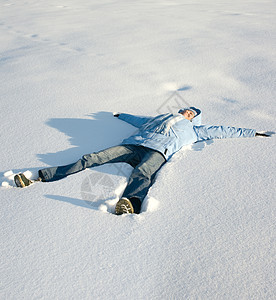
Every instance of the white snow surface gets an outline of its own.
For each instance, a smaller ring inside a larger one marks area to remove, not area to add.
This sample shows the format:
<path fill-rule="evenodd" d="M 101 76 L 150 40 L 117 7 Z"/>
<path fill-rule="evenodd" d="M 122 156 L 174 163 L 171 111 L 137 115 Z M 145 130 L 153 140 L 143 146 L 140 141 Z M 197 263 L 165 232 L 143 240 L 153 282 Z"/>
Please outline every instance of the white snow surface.
<path fill-rule="evenodd" d="M 208 124 L 254 128 L 260 131 L 275 131 L 276 19 L 276 2 L 272 0 L 173 0 L 70 0 L 24 1 L 0 0 L 0 76 L 1 156 L 0 160 L 1 238 L 1 299 L 275 299 L 275 137 L 219 140 L 195 144 L 180 151 L 163 167 L 143 204 L 142 214 L 119 216 L 113 214 L 115 205 L 127 182 L 132 167 L 125 164 L 103 166 L 87 170 L 52 183 L 37 183 L 25 189 L 15 188 L 12 180 L 15 173 L 22 172 L 35 179 L 38 169 L 74 162 L 84 154 L 116 145 L 135 131 L 134 127 L 113 117 L 113 111 L 152 116 L 167 112 L 177 112 L 178 108 L 191 104 L 203 110 L 203 123 Z"/>

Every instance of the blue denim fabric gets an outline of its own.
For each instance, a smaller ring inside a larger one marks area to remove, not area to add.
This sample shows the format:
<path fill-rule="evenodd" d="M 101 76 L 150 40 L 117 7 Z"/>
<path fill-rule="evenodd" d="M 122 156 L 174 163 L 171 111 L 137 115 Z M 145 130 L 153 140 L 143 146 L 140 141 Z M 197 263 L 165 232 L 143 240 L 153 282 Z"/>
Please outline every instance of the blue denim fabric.
<path fill-rule="evenodd" d="M 67 176 L 81 171 L 87 168 L 99 166 L 108 163 L 113 163 L 124 162 L 129 164 L 134 168 L 122 197 L 125 197 L 129 199 L 133 197 L 138 199 L 142 202 L 146 195 L 150 187 L 157 172 L 166 161 L 162 154 L 152 149 L 137 145 L 120 145 L 103 150 L 96 153 L 86 154 L 76 162 L 68 165 L 55 167 L 51 167 L 39 170 L 39 176 L 46 182 L 55 181 L 63 178 Z"/>

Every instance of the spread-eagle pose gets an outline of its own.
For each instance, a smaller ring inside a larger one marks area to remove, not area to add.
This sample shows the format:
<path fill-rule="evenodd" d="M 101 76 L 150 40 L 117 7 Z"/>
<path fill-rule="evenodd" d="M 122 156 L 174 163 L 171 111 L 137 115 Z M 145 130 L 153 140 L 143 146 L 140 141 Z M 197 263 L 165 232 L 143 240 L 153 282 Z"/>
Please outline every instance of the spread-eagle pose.
<path fill-rule="evenodd" d="M 130 164 L 133 168 L 130 178 L 121 198 L 117 203 L 115 209 L 115 213 L 119 215 L 127 213 L 140 213 L 141 204 L 153 182 L 155 175 L 171 156 L 178 151 L 184 146 L 197 142 L 213 139 L 245 137 L 253 137 L 257 136 L 270 137 L 269 133 L 258 133 L 253 129 L 238 128 L 234 127 L 218 126 L 201 125 L 201 111 L 194 107 L 182 108 L 177 114 L 166 113 L 155 117 L 138 116 L 122 113 L 114 113 L 114 117 L 127 122 L 139 129 L 139 131 L 124 140 L 120 145 L 113 147 L 94 153 L 84 155 L 76 162 L 68 165 L 45 168 L 38 171 L 39 178 L 33 181 L 25 177 L 23 173 L 17 174 L 14 178 L 15 182 L 18 187 L 24 187 L 38 181 L 45 182 L 49 182 L 59 180 L 67 176 L 89 168 L 94 167 L 108 163 L 124 162 Z"/>

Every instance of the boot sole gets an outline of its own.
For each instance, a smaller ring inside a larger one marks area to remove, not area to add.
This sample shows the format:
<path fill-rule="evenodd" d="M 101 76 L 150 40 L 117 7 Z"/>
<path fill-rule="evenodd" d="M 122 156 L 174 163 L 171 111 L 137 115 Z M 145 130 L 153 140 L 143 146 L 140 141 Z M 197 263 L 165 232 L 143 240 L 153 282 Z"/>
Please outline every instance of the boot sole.
<path fill-rule="evenodd" d="M 33 183 L 33 182 L 26 177 L 23 173 L 21 173 L 16 175 L 15 174 L 14 179 L 15 183 L 17 187 L 19 187 L 23 188 L 27 186 L 28 186 Z"/>
<path fill-rule="evenodd" d="M 117 215 L 128 214 L 132 214 L 134 213 L 134 209 L 131 203 L 128 199 L 125 198 L 121 198 L 117 203 L 115 209 L 115 214 Z"/>
<path fill-rule="evenodd" d="M 14 177 L 14 181 L 17 187 L 21 187 L 21 188 L 25 187 L 24 183 L 20 176 L 19 175 L 15 175 Z"/>

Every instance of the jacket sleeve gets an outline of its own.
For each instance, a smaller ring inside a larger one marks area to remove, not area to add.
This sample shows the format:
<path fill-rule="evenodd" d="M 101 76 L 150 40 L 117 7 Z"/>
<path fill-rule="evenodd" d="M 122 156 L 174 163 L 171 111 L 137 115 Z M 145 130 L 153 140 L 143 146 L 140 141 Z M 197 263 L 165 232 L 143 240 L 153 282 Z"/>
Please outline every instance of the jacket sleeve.
<path fill-rule="evenodd" d="M 152 119 L 153 119 L 153 117 L 137 116 L 129 114 L 124 113 L 120 113 L 118 118 L 134 126 L 139 128 L 140 127 Z"/>
<path fill-rule="evenodd" d="M 222 126 L 213 126 L 204 125 L 200 126 L 194 126 L 194 131 L 196 132 L 198 141 L 201 141 L 213 139 L 233 138 L 246 137 L 255 137 L 256 131 L 257 130 L 251 129 L 241 128 Z"/>

